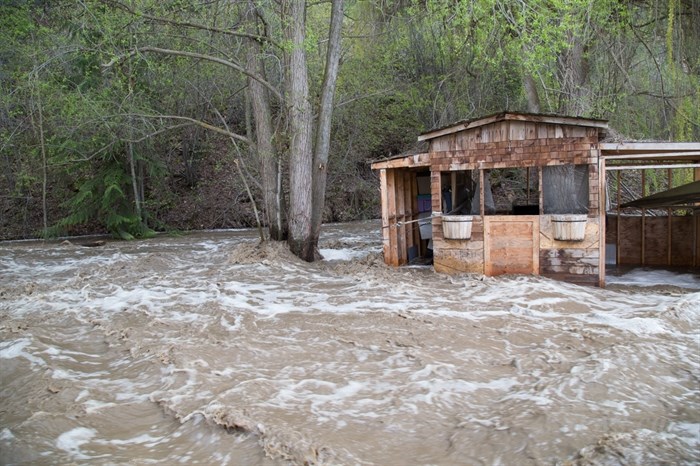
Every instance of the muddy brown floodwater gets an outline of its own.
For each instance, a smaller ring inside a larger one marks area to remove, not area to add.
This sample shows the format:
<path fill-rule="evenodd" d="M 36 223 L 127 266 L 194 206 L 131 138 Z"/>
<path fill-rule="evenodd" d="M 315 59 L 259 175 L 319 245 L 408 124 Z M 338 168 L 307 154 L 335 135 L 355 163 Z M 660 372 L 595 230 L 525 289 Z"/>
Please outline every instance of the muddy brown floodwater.
<path fill-rule="evenodd" d="M 427 268 L 389 269 L 381 263 L 379 225 L 375 222 L 327 226 L 320 242 L 326 261 L 304 264 L 279 246 L 259 247 L 252 232 L 214 232 L 133 242 L 110 242 L 95 248 L 80 247 L 80 241 L 48 243 L 34 242 L 0 243 L 0 464 L 159 464 L 276 465 L 299 464 L 368 465 L 612 465 L 698 464 L 700 457 L 700 278 L 680 275 L 685 287 L 615 285 L 603 290 L 530 277 L 443 276 Z"/>

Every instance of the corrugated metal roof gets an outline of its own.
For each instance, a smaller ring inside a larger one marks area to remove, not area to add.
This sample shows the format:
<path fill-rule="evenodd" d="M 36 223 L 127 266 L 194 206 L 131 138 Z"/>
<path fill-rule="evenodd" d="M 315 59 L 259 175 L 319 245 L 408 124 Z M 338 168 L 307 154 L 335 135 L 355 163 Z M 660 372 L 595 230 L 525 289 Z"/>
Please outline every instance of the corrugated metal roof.
<path fill-rule="evenodd" d="M 684 207 L 691 206 L 696 203 L 700 202 L 700 180 L 674 188 L 647 196 L 621 205 L 621 207 L 656 208 L 679 207 Z"/>

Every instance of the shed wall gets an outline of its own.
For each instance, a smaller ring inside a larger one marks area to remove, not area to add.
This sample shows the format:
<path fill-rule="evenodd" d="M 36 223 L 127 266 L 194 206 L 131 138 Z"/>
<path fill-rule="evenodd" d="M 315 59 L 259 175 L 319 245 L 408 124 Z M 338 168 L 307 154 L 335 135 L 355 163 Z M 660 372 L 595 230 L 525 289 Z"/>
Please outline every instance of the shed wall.
<path fill-rule="evenodd" d="M 606 243 L 617 245 L 617 265 L 627 265 L 695 267 L 700 266 L 700 216 L 625 216 L 607 215 Z"/>
<path fill-rule="evenodd" d="M 430 142 L 430 165 L 432 173 L 445 171 L 486 169 L 539 167 L 564 164 L 589 165 L 589 216 L 598 216 L 600 207 L 600 178 L 598 166 L 598 128 L 574 126 L 539 122 L 502 121 L 436 138 Z M 433 197 L 439 193 L 439 188 L 437 193 L 433 190 Z"/>
<path fill-rule="evenodd" d="M 598 163 L 598 128 L 538 122 L 500 121 L 487 125 L 437 137 L 430 141 L 431 186 L 433 211 L 441 211 L 441 172 L 463 170 L 540 167 L 564 164 L 589 165 L 589 212 L 584 241 L 558 241 L 553 239 L 551 215 L 539 215 L 530 229 L 517 228 L 524 221 L 510 216 L 475 216 L 472 225 L 472 238 L 466 241 L 446 240 L 442 234 L 442 222 L 440 218 L 433 219 L 434 266 L 436 271 L 446 273 L 485 273 L 489 275 L 516 270 L 532 268 L 532 273 L 576 283 L 598 285 L 601 279 L 601 228 L 599 216 L 601 202 L 600 171 Z M 535 256 L 531 262 L 516 267 L 523 258 L 514 256 L 525 239 L 519 237 L 526 230 L 535 233 L 534 239 L 529 244 Z M 506 238 L 493 236 L 506 234 Z M 509 269 L 508 260 L 514 263 Z"/>

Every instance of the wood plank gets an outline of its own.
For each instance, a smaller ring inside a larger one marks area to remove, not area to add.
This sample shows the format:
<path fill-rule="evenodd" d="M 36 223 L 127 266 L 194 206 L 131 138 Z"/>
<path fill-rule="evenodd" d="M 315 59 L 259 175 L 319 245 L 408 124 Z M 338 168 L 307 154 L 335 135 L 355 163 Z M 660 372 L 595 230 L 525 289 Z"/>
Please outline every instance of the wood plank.
<path fill-rule="evenodd" d="M 577 117 L 555 116 L 551 115 L 521 114 L 508 112 L 506 115 L 506 119 L 513 120 L 550 123 L 555 124 L 587 127 L 604 128 L 608 128 L 608 124 L 607 120 L 592 119 Z"/>
<path fill-rule="evenodd" d="M 498 275 L 507 273 L 526 274 L 539 274 L 539 216 L 485 216 L 484 221 L 484 268 L 486 275 Z"/>
<path fill-rule="evenodd" d="M 540 250 L 540 272 L 549 275 L 557 274 L 572 275 L 594 275 L 598 278 L 599 268 L 599 249 L 550 249 L 550 250 Z"/>
<path fill-rule="evenodd" d="M 510 140 L 515 141 L 520 141 L 525 140 L 526 136 L 526 126 L 524 122 L 510 121 L 509 136 Z"/>
<path fill-rule="evenodd" d="M 412 204 L 413 220 L 417 220 L 419 212 L 418 203 L 418 183 L 416 173 L 411 172 L 412 177 L 411 184 L 411 194 Z M 418 251 L 419 255 L 425 255 L 426 251 L 424 250 L 424 246 L 420 239 L 420 234 L 419 227 L 418 223 L 414 223 L 413 234 L 413 244 L 418 246 Z"/>
<path fill-rule="evenodd" d="M 590 286 L 597 286 L 599 282 L 598 281 L 598 275 L 571 274 L 564 274 L 556 273 L 557 274 L 544 273 L 540 274 L 544 277 L 556 280 L 564 281 L 575 284 L 579 285 Z"/>
<path fill-rule="evenodd" d="M 406 229 L 406 204 L 404 185 L 404 178 L 402 170 L 396 170 L 395 177 L 395 188 L 397 220 L 398 224 L 397 229 L 397 249 L 398 265 L 404 265 L 407 261 Z"/>
<path fill-rule="evenodd" d="M 451 193 L 451 200 L 450 198 L 451 205 L 453 209 L 456 207 L 457 203 L 457 171 L 453 171 L 450 173 Z"/>
<path fill-rule="evenodd" d="M 694 252 L 695 250 L 693 265 L 695 267 L 700 267 L 700 237 L 699 239 L 700 233 L 700 215 L 694 215 L 694 236 L 693 234 L 694 242 Z"/>
<path fill-rule="evenodd" d="M 394 168 L 411 168 L 430 167 L 430 153 L 420 153 L 418 154 L 408 155 L 403 157 L 399 157 L 388 160 L 378 161 L 371 164 L 371 169 L 376 170 Z"/>
<path fill-rule="evenodd" d="M 485 181 L 485 170 L 479 168 L 478 172 L 479 180 L 479 191 L 480 189 L 479 198 L 480 203 L 479 210 L 480 214 L 483 218 L 485 215 L 485 185 L 484 187 Z"/>
<path fill-rule="evenodd" d="M 626 153 L 632 151 L 662 153 L 658 151 L 696 151 L 700 152 L 700 142 L 627 142 L 623 142 L 621 143 L 600 143 L 599 148 L 606 153 L 604 156 L 610 155 L 614 152 Z"/>
<path fill-rule="evenodd" d="M 493 115 L 495 116 L 488 117 L 473 121 L 461 122 L 448 127 L 427 132 L 418 136 L 418 142 L 428 140 L 467 129 L 479 127 L 502 119 L 502 115 Z"/>
<path fill-rule="evenodd" d="M 396 214 L 397 210 L 396 201 L 395 176 L 396 169 L 387 170 L 387 201 L 389 217 L 389 223 L 388 227 L 389 233 L 389 248 L 388 255 L 385 253 L 385 262 L 392 266 L 399 266 L 398 255 L 398 243 L 396 223 Z"/>
<path fill-rule="evenodd" d="M 626 170 L 653 169 L 669 169 L 692 168 L 700 168 L 700 163 L 676 163 L 670 164 L 655 164 L 633 165 L 616 165 L 608 166 L 607 171 Z"/>
<path fill-rule="evenodd" d="M 606 240 L 607 234 L 606 229 L 607 225 L 606 218 L 607 192 L 606 188 L 605 167 L 605 159 L 598 158 L 599 167 L 598 168 L 598 187 L 600 196 L 599 197 L 598 213 L 599 223 L 599 248 L 600 254 L 598 268 L 599 279 L 598 286 L 605 287 L 606 259 Z"/>
<path fill-rule="evenodd" d="M 452 274 L 459 273 L 475 273 L 484 274 L 483 247 L 466 250 L 444 250 L 436 249 L 434 257 L 434 268 L 436 272 Z"/>
<path fill-rule="evenodd" d="M 384 260 L 387 265 L 392 265 L 390 261 L 390 250 L 391 246 L 389 216 L 389 202 L 387 178 L 387 169 L 380 169 L 380 184 L 381 206 L 382 228 L 382 239 Z"/>
<path fill-rule="evenodd" d="M 404 196 L 405 221 L 410 221 L 414 220 L 414 213 L 417 211 L 413 209 L 416 202 L 415 196 L 412 195 L 412 187 L 415 183 L 415 172 L 404 171 L 404 179 L 403 183 L 404 189 Z M 408 251 L 414 244 L 414 236 L 413 232 L 418 223 L 409 223 L 405 230 L 405 240 L 407 259 L 408 262 Z"/>

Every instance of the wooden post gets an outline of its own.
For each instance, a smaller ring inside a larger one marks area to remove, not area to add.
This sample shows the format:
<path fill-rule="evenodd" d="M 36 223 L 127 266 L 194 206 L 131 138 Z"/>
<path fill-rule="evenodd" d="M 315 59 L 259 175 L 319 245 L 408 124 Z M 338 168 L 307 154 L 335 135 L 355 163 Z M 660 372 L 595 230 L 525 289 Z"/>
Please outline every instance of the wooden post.
<path fill-rule="evenodd" d="M 404 192 L 406 216 L 406 221 L 413 221 L 415 216 L 414 205 L 414 199 L 412 193 L 412 188 L 415 178 L 415 174 L 406 170 L 404 172 Z M 408 251 L 414 244 L 414 237 L 413 233 L 416 225 L 415 223 L 409 223 L 406 228 L 405 237 L 407 263 L 409 258 Z"/>
<path fill-rule="evenodd" d="M 387 169 L 380 169 L 380 185 L 381 205 L 382 227 L 383 251 L 385 264 L 390 265 L 390 238 L 389 231 L 390 227 L 389 222 L 389 201 L 387 179 Z"/>
<path fill-rule="evenodd" d="M 645 232 L 646 218 L 645 220 L 646 209 L 642 206 L 641 225 L 641 265 L 644 266 L 645 264 L 645 242 L 646 236 Z M 646 170 L 642 169 L 641 177 L 642 179 L 642 199 L 646 194 L 646 177 L 645 179 Z"/>
<path fill-rule="evenodd" d="M 396 200 L 397 223 L 400 222 L 400 226 L 397 229 L 397 249 L 398 265 L 402 265 L 406 263 L 407 259 L 406 240 L 406 228 L 405 224 L 406 216 L 406 211 L 404 185 L 404 177 L 401 169 L 395 169 Z"/>
<path fill-rule="evenodd" d="M 483 218 L 485 215 L 485 187 L 484 189 L 485 175 L 484 170 L 480 168 L 479 171 L 479 177 L 480 199 L 480 214 Z"/>
<path fill-rule="evenodd" d="M 540 216 L 544 214 L 544 205 L 543 182 L 543 168 L 538 166 L 538 196 L 539 212 Z"/>
<path fill-rule="evenodd" d="M 606 265 L 606 236 L 607 194 L 607 183 L 605 165 L 605 159 L 601 157 L 598 158 L 599 182 L 599 266 L 599 279 L 598 283 L 599 287 L 603 288 L 605 287 Z"/>
<path fill-rule="evenodd" d="M 389 220 L 389 224 L 388 228 L 389 232 L 389 255 L 384 257 L 389 265 L 395 266 L 399 265 L 398 260 L 397 227 L 396 229 L 397 215 L 395 179 L 395 169 L 391 169 L 387 171 L 387 200 Z"/>
<path fill-rule="evenodd" d="M 694 235 L 693 248 L 694 252 L 693 257 L 693 266 L 696 267 L 700 265 L 700 259 L 698 249 L 698 234 L 700 234 L 700 229 L 697 224 L 700 222 L 700 218 L 694 215 L 695 219 L 694 224 Z M 694 181 L 700 181 L 700 168 L 695 168 L 694 173 Z M 697 213 L 697 209 L 694 213 Z"/>
<path fill-rule="evenodd" d="M 408 191 L 408 197 L 407 201 L 410 206 L 410 220 L 416 220 L 418 216 L 417 189 L 417 184 L 416 173 L 414 172 L 407 171 L 406 176 L 406 184 Z M 417 245 L 417 254 L 420 255 L 420 250 L 419 239 L 416 234 L 418 226 L 418 223 L 413 223 L 410 232 L 410 245 Z"/>
<path fill-rule="evenodd" d="M 527 204 L 530 204 L 530 196 L 531 194 L 530 183 L 531 169 L 528 165 L 528 167 L 526 167 L 526 179 L 527 187 L 526 191 L 527 201 L 526 199 Z"/>
<path fill-rule="evenodd" d="M 667 265 L 670 266 L 672 265 L 672 218 L 673 210 L 669 207 L 667 210 Z M 670 167 L 667 170 L 668 189 L 670 190 L 673 186 L 672 175 L 672 171 Z"/>
<path fill-rule="evenodd" d="M 454 210 L 456 207 L 457 193 L 456 194 L 457 178 L 457 171 L 453 171 L 449 174 L 451 174 L 451 203 L 452 209 L 450 210 Z"/>
<path fill-rule="evenodd" d="M 698 250 L 699 249 L 698 240 L 698 235 L 700 232 L 700 228 L 697 226 L 700 222 L 700 216 L 694 216 L 693 229 L 693 266 L 695 267 L 700 266 L 700 254 Z"/>
<path fill-rule="evenodd" d="M 617 191 L 616 195 L 617 199 L 616 213 L 617 211 L 616 220 L 616 265 L 619 266 L 620 264 L 621 254 L 620 252 L 621 248 L 620 242 L 621 238 L 620 227 L 620 215 L 621 193 L 621 170 L 618 170 L 616 174 Z"/>

